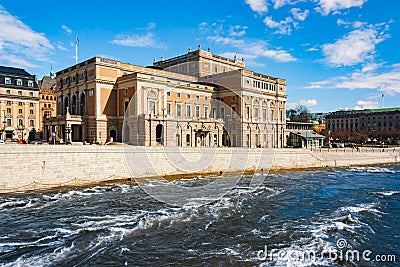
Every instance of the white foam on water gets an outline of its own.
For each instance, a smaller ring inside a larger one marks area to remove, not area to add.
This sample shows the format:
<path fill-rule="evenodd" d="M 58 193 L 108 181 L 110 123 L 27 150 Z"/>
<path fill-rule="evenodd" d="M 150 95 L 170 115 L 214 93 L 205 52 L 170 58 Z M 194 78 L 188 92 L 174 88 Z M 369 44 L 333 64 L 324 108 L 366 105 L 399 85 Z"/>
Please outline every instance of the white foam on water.
<path fill-rule="evenodd" d="M 376 173 L 396 173 L 396 171 L 389 167 L 370 166 L 364 166 L 366 167 L 353 167 L 348 170 L 350 171 L 355 172 L 359 172 Z"/>
<path fill-rule="evenodd" d="M 63 259 L 68 258 L 68 256 L 74 253 L 74 249 L 75 247 L 73 243 L 71 246 L 67 247 L 62 247 L 55 249 L 52 253 L 48 253 L 41 255 L 30 257 L 22 256 L 13 262 L 7 263 L 2 266 L 6 267 L 25 266 L 34 267 L 38 266 L 39 267 L 44 266 L 62 261 Z"/>
<path fill-rule="evenodd" d="M 1 203 L 0 205 L 0 209 L 13 208 L 20 208 L 21 206 L 24 207 L 26 206 L 27 202 L 23 200 L 16 200 L 14 201 L 8 201 L 4 203 Z"/>
<path fill-rule="evenodd" d="M 368 203 L 363 203 L 355 206 L 341 207 L 340 210 L 343 211 L 347 211 L 351 213 L 361 213 L 366 212 L 376 214 L 377 216 L 381 216 L 382 212 L 377 209 L 376 208 L 377 204 L 375 203 L 366 204 Z"/>
<path fill-rule="evenodd" d="M 375 194 L 379 194 L 385 196 L 391 196 L 395 195 L 400 194 L 400 191 L 386 191 L 384 192 L 378 192 Z"/>

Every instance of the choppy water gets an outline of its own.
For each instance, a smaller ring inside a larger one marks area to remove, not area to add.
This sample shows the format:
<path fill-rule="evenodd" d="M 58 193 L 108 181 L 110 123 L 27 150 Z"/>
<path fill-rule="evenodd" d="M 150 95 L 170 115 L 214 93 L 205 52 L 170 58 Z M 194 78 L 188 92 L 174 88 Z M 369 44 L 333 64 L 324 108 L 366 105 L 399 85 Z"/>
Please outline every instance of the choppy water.
<path fill-rule="evenodd" d="M 0 196 L 0 266 L 172 266 L 176 265 L 191 266 L 397 266 L 400 260 L 400 165 L 387 166 L 288 172 L 269 174 L 261 187 L 255 190 L 247 186 L 249 178 L 244 179 L 238 185 L 220 200 L 200 207 L 195 205 L 178 208 L 161 203 L 149 196 L 138 186 L 133 183 L 96 186 L 88 188 L 61 190 L 51 193 L 37 193 L 21 196 Z M 382 262 L 326 257 L 320 257 L 321 253 L 334 250 L 337 254 L 350 249 L 360 251 L 370 250 L 369 259 L 374 260 L 377 255 L 395 255 L 396 262 Z M 286 252 L 300 256 L 300 252 L 314 251 L 318 256 L 312 259 L 295 261 L 295 257 L 285 257 Z M 199 178 L 169 182 L 192 186 L 209 182 L 211 178 Z M 346 247 L 338 250 L 337 241 L 348 243 Z M 271 249 L 278 251 L 276 256 L 266 257 Z"/>

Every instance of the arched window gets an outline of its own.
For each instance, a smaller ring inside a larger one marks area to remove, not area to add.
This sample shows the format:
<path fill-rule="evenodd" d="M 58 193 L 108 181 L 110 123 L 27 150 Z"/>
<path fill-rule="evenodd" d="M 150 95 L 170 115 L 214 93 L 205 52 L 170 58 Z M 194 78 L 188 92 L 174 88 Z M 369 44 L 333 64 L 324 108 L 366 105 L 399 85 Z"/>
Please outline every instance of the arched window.
<path fill-rule="evenodd" d="M 80 98 L 80 115 L 83 116 L 86 114 L 86 107 L 85 102 L 86 104 L 85 98 L 85 94 L 83 93 L 81 93 Z"/>

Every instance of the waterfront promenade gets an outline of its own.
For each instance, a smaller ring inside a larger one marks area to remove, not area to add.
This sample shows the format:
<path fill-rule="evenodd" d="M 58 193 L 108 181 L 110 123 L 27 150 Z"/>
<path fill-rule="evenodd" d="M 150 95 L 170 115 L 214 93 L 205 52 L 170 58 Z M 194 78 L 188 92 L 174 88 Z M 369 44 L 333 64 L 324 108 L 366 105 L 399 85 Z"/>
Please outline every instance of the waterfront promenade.
<path fill-rule="evenodd" d="M 21 192 L 31 190 L 46 189 L 64 186 L 78 186 L 118 180 L 131 180 L 148 177 L 183 177 L 210 174 L 223 174 L 249 172 L 263 172 L 294 169 L 323 168 L 398 163 L 400 158 L 400 149 L 380 148 L 363 148 L 359 150 L 350 148 L 326 149 L 257 149 L 235 148 L 181 148 L 114 146 L 66 146 L 2 145 L 0 149 L 0 167 L 3 172 L 0 178 L 0 193 Z"/>

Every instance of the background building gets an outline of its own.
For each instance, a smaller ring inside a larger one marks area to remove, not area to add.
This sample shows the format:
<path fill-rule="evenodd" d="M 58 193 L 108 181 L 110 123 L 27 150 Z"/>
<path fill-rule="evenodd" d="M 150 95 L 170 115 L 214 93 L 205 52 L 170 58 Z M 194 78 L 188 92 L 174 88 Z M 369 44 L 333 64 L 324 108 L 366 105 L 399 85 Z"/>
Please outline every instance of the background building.
<path fill-rule="evenodd" d="M 400 108 L 388 108 L 384 109 L 371 109 L 359 110 L 337 111 L 326 116 L 326 123 L 327 131 L 329 131 L 331 138 L 346 141 L 364 142 L 369 140 L 386 141 L 396 140 L 400 139 Z"/>
<path fill-rule="evenodd" d="M 44 125 L 44 119 L 56 116 L 56 99 L 55 92 L 56 82 L 55 75 L 51 71 L 50 76 L 45 76 L 38 82 L 39 88 L 39 108 L 40 112 L 39 127 L 40 132 L 43 133 Z"/>
<path fill-rule="evenodd" d="M 39 126 L 39 90 L 35 75 L 30 74 L 23 69 L 0 66 L 0 104 L 2 128 L 2 139 L 11 139 L 20 137 L 25 140 L 28 139 L 29 132 L 34 132 Z"/>
<path fill-rule="evenodd" d="M 47 139 L 51 137 L 51 132 L 56 132 L 59 139 L 75 141 L 105 142 L 111 138 L 115 141 L 121 141 L 124 135 L 126 142 L 137 145 L 200 146 L 285 147 L 284 133 L 285 129 L 286 81 L 284 80 L 246 70 L 244 62 L 215 55 L 199 49 L 178 57 L 157 62 L 149 67 L 142 67 L 100 57 L 96 57 L 58 72 L 56 80 L 57 116 L 47 120 L 45 130 Z M 123 126 L 125 113 L 127 119 Z"/>

